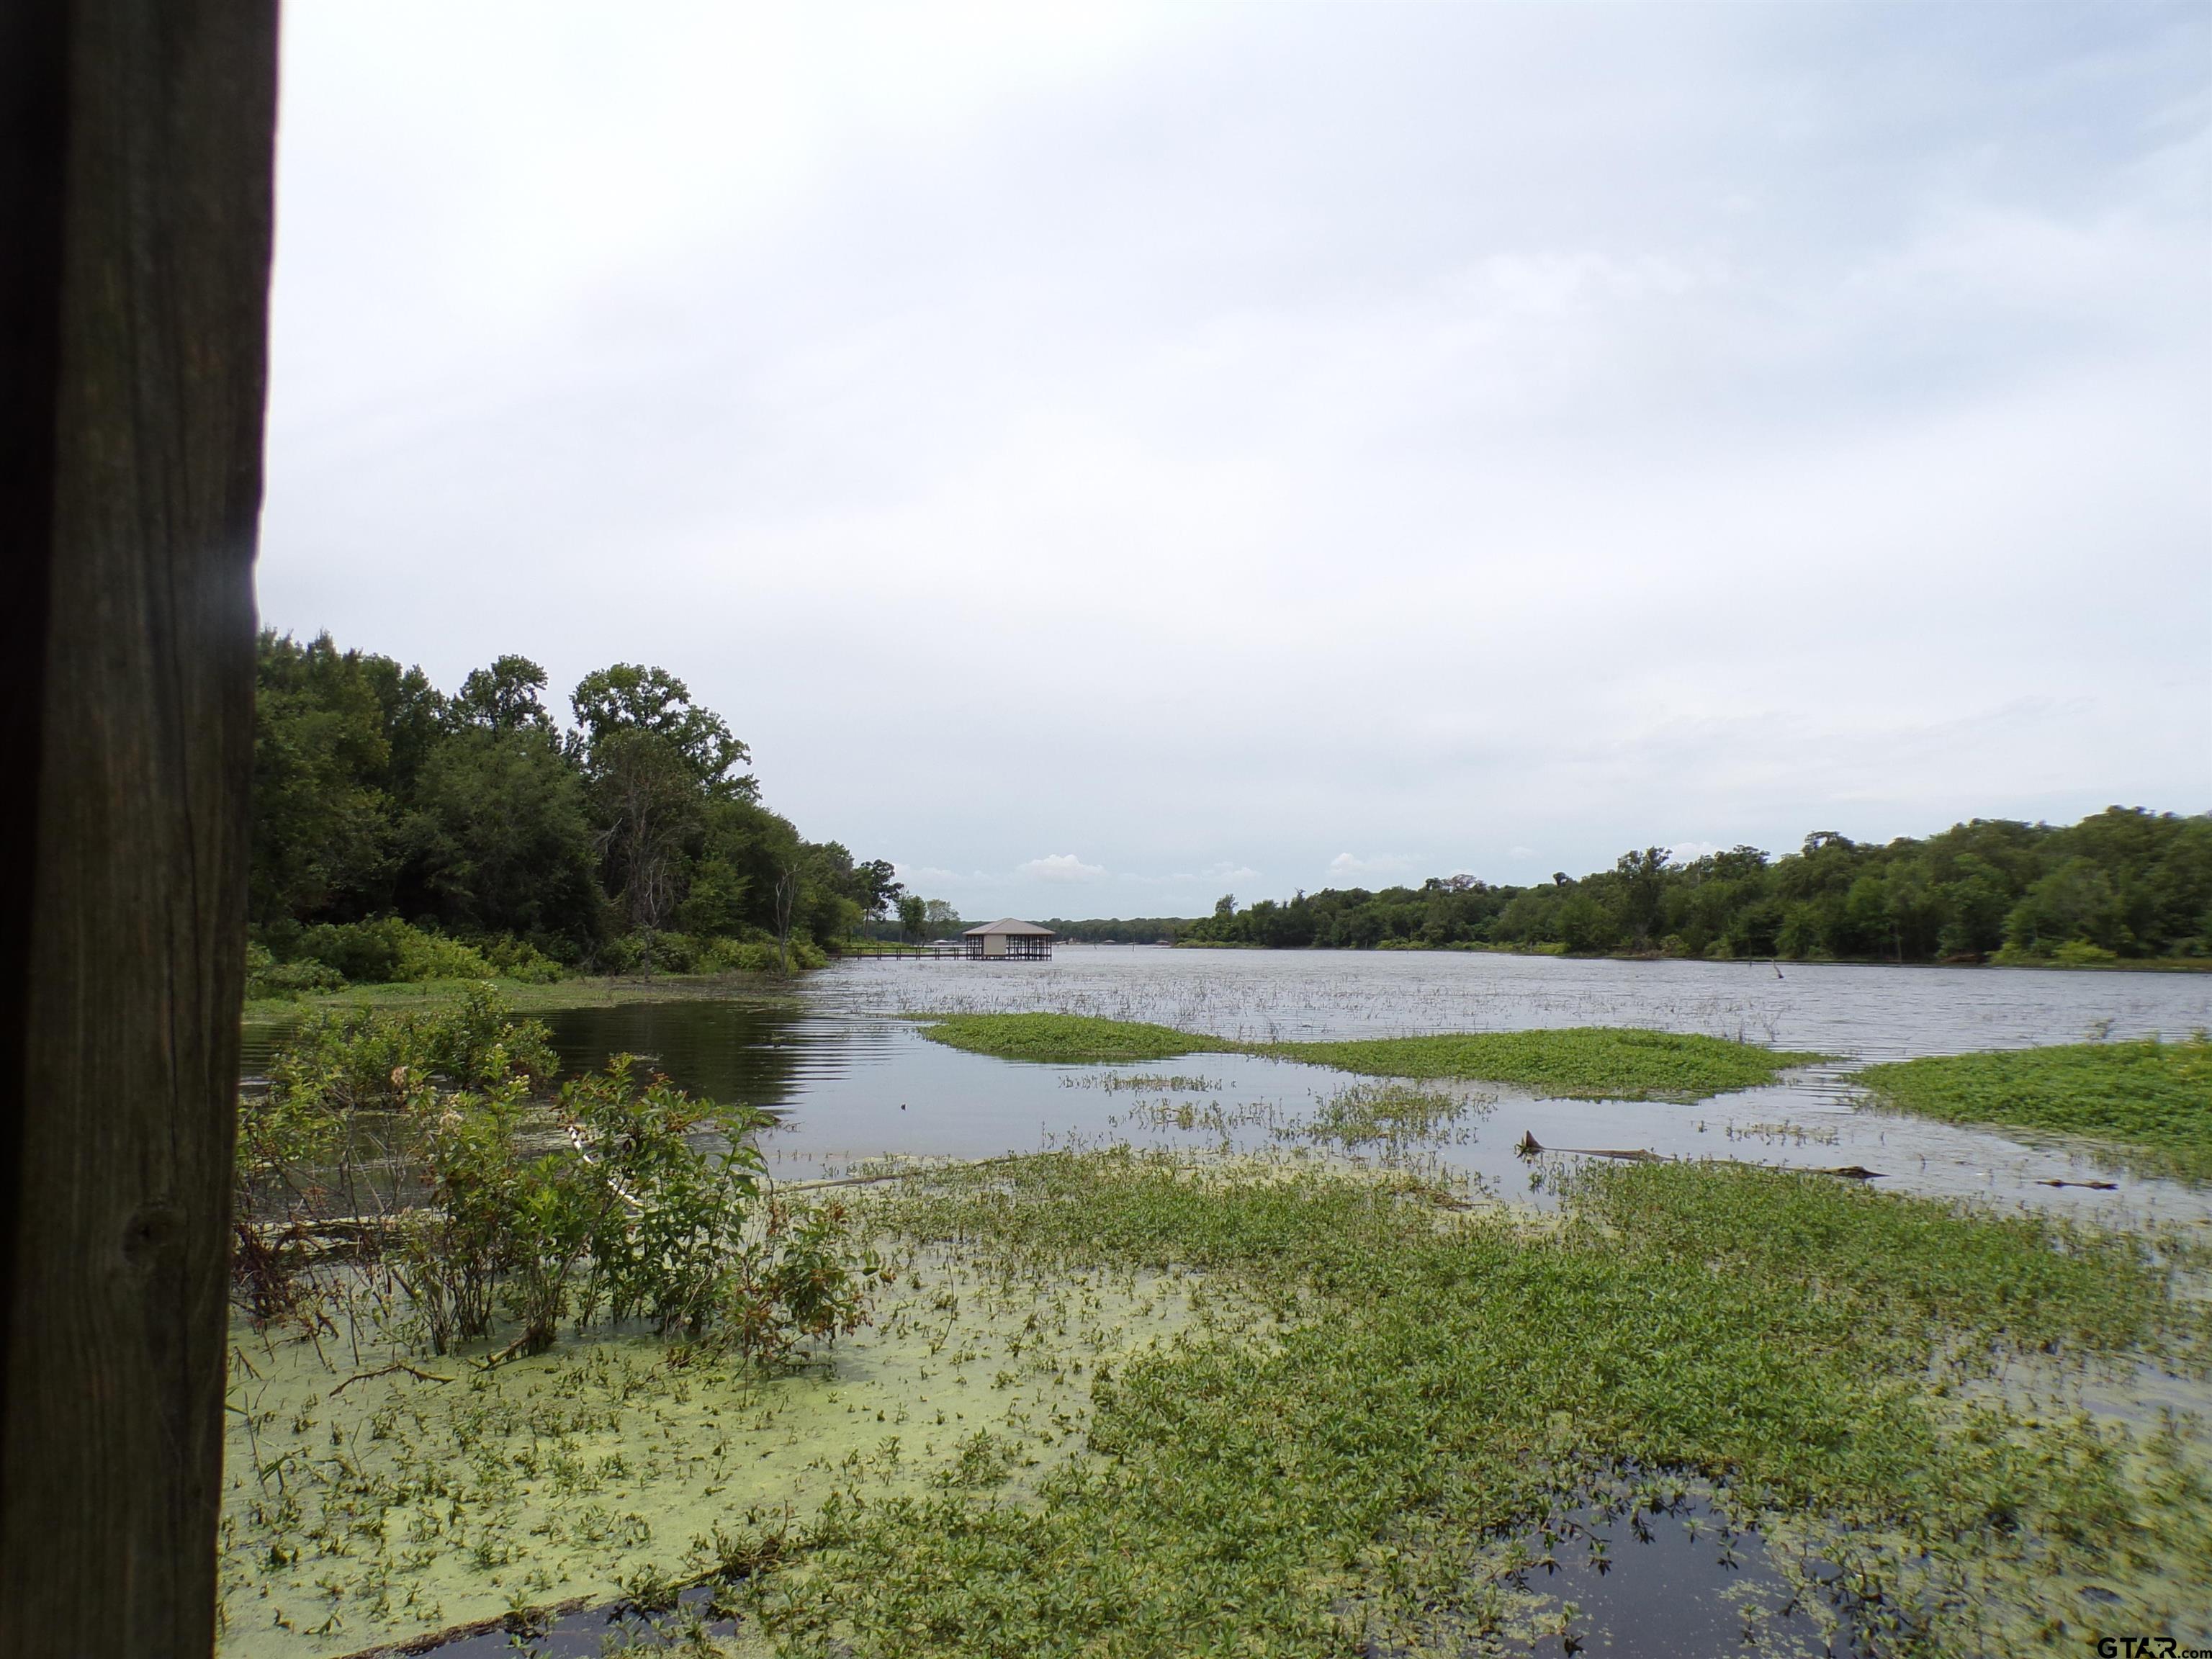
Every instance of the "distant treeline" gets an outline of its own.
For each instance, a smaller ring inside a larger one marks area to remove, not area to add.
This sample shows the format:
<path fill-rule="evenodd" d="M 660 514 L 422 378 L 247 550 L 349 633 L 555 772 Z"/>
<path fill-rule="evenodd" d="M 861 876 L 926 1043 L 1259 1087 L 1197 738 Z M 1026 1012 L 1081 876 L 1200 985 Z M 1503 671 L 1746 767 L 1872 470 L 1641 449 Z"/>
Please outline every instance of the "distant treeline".
<path fill-rule="evenodd" d="M 619 664 L 587 674 L 572 692 L 565 726 L 544 705 L 545 671 L 521 656 L 502 656 L 447 694 L 392 659 L 266 631 L 259 637 L 250 897 L 257 991 L 308 990 L 341 980 L 422 978 L 495 967 L 523 977 L 550 977 L 566 965 L 604 969 L 760 968 L 821 960 L 822 950 L 902 896 L 888 862 L 859 863 L 836 842 L 811 842 L 761 802 L 746 744 L 664 669 Z"/>
<path fill-rule="evenodd" d="M 1173 944 L 1194 924 L 1188 918 L 1137 918 L 1133 919 L 1048 920 L 1041 924 L 1053 929 L 1060 939 L 1076 943 Z"/>
<path fill-rule="evenodd" d="M 1182 943 L 1280 947 L 1494 947 L 1581 953 L 1647 952 L 1683 957 L 2087 963 L 2106 961 L 2212 957 L 2212 817 L 2113 807 L 2069 827 L 1979 818 L 1929 837 L 1868 845 L 1825 830 L 1808 836 L 1800 851 L 1775 857 L 1748 845 L 1680 862 L 1661 847 L 1623 854 L 1612 870 L 1532 887 L 1493 886 L 1466 875 L 1432 878 L 1416 888 L 1329 890 L 1239 908 L 1232 896 L 1182 932 Z"/>

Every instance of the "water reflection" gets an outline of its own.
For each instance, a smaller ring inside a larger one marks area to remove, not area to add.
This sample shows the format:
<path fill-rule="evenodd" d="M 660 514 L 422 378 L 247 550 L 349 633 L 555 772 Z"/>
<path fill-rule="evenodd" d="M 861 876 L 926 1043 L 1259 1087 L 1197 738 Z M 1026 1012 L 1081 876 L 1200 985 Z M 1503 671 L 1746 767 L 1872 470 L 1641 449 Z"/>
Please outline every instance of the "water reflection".
<path fill-rule="evenodd" d="M 805 1006 L 786 1000 L 735 1000 L 630 1004 L 559 1011 L 543 1016 L 565 1075 L 596 1069 L 615 1053 L 634 1053 L 687 1089 L 726 1102 L 769 1107 L 787 1104 L 819 1079 L 842 1075 L 852 1066 L 854 1051 L 869 1048 L 873 1035 L 869 1028 L 815 1015 Z"/>
<path fill-rule="evenodd" d="M 1827 1619 L 1820 1619 L 1770 1558 L 1766 1540 L 1753 1530 L 1736 1528 L 1702 1498 L 1691 1495 L 1654 1507 L 1584 1504 L 1553 1516 L 1523 1543 L 1532 1564 L 1511 1577 L 1513 1587 L 1576 1611 L 1559 1631 L 1511 1650 L 1542 1659 L 1575 1655 L 1636 1655 L 1646 1659 L 1700 1659 L 1732 1651 L 1792 1656 L 1798 1659 L 1838 1659 L 1861 1651 L 1832 1596 Z"/>

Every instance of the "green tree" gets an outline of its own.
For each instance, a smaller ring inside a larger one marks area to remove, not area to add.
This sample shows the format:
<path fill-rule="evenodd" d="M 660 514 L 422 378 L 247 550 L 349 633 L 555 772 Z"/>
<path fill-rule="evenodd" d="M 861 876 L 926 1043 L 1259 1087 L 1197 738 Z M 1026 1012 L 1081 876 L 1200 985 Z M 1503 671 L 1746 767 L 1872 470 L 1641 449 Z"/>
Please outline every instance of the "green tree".
<path fill-rule="evenodd" d="M 1640 852 L 1630 851 L 1616 860 L 1620 929 L 1636 943 L 1647 947 L 1657 938 L 1664 909 L 1665 891 L 1670 871 L 1670 853 L 1665 848 L 1652 846 Z"/>
<path fill-rule="evenodd" d="M 416 784 L 416 807 L 406 825 L 411 877 L 442 923 L 464 932 L 507 933 L 567 940 L 572 953 L 586 950 L 600 937 L 602 904 L 594 874 L 594 838 L 581 778 L 549 726 L 524 720 L 501 725 L 466 723 L 429 755 Z"/>
<path fill-rule="evenodd" d="M 589 789 L 606 887 L 630 925 L 644 936 L 647 969 L 651 969 L 653 935 L 669 921 L 688 890 L 690 860 L 703 834 L 705 809 L 713 802 L 751 801 L 757 793 L 755 779 L 735 770 L 750 755 L 719 716 L 694 704 L 684 683 L 660 669 L 619 664 L 584 677 L 571 698 L 580 730 L 574 744 Z"/>
<path fill-rule="evenodd" d="M 757 780 L 736 769 L 750 759 L 749 747 L 734 737 L 721 717 L 695 704 L 684 683 L 660 668 L 617 664 L 586 676 L 572 694 L 572 704 L 587 761 L 611 738 L 647 735 L 658 740 L 708 793 L 719 798 L 757 799 Z"/>
<path fill-rule="evenodd" d="M 2068 859 L 2033 884 L 2007 919 L 2007 944 L 2014 952 L 2041 957 L 2069 942 L 2083 942 L 2119 953 L 2135 943 L 2121 914 L 2119 894 L 2109 873 L 2090 858 L 2079 856 Z"/>
<path fill-rule="evenodd" d="M 711 854 L 700 860 L 692 872 L 689 890 L 678 911 L 678 920 L 686 931 L 704 937 L 726 937 L 739 934 L 746 925 L 746 904 L 752 888 L 749 878 L 726 858 Z"/>
<path fill-rule="evenodd" d="M 392 800 L 380 785 L 392 758 L 382 703 L 358 653 L 340 653 L 325 633 L 302 647 L 289 636 L 264 631 L 258 650 L 250 902 L 253 919 L 264 925 L 298 920 L 350 917 L 374 913 L 388 897 L 397 828 Z"/>
<path fill-rule="evenodd" d="M 471 672 L 449 708 L 454 724 L 503 735 L 531 730 L 551 732 L 553 723 L 540 698 L 549 681 L 545 671 L 535 662 L 518 655 L 502 655 L 486 668 Z"/>
<path fill-rule="evenodd" d="M 902 902 L 905 889 L 896 878 L 895 866 L 888 860 L 874 860 L 853 865 L 853 896 L 860 905 L 861 915 L 871 921 L 878 919 Z"/>

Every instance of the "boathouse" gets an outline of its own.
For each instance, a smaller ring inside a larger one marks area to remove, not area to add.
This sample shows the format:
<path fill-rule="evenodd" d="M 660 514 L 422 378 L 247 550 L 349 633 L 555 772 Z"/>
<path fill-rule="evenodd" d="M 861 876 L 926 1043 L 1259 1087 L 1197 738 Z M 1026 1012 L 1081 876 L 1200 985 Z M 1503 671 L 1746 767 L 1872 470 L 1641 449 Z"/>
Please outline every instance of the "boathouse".
<path fill-rule="evenodd" d="M 1054 931 L 1024 921 L 1005 919 L 967 929 L 963 935 L 967 957 L 973 959 L 1049 959 Z"/>

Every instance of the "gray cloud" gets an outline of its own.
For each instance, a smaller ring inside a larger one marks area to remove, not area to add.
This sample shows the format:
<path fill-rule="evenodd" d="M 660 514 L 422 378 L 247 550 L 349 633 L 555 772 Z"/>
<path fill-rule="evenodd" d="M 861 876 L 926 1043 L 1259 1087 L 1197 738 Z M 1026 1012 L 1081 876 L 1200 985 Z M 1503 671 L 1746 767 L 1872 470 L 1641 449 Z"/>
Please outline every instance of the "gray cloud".
<path fill-rule="evenodd" d="M 1789 845 L 1810 828 L 1887 837 L 1982 812 L 2063 817 L 2117 800 L 2201 811 L 2212 796 L 2212 306 L 2205 198 L 2210 17 L 2199 8 L 1639 9 L 666 9 L 648 31 L 590 9 L 397 6 L 288 15 L 264 605 L 267 620 L 418 659 L 445 684 L 501 650 L 538 656 L 562 683 L 617 658 L 665 663 L 752 741 L 769 797 L 810 830 L 940 879 L 977 912 L 1037 903 L 1050 847 L 1097 876 L 1042 891 L 1079 902 L 1204 909 L 1227 881 L 1318 886 L 1346 847 L 1508 880 L 1595 866 L 1645 842 Z"/>

